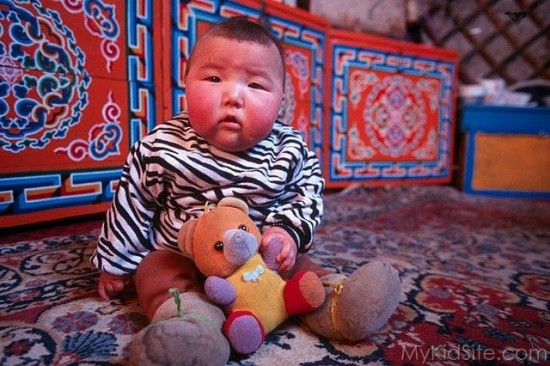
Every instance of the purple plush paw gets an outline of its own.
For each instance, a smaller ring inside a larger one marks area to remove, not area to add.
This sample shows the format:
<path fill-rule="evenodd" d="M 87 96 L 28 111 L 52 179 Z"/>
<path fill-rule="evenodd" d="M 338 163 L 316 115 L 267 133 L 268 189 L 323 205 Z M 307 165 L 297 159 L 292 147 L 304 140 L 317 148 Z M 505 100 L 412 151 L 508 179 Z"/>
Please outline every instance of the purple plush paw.
<path fill-rule="evenodd" d="M 250 312 L 239 311 L 232 314 L 228 317 L 223 327 L 224 332 L 233 350 L 241 354 L 245 355 L 253 353 L 262 345 L 264 338 L 264 333 L 263 328 L 258 319 Z"/>
<path fill-rule="evenodd" d="M 266 247 L 262 251 L 262 257 L 268 268 L 272 270 L 277 271 L 279 267 L 279 263 L 277 261 L 277 257 L 282 249 L 282 242 L 279 237 L 274 237 Z"/>
<path fill-rule="evenodd" d="M 229 306 L 235 301 L 236 297 L 236 292 L 234 287 L 226 280 L 222 278 L 213 276 L 207 278 L 204 285 L 204 289 L 207 296 L 211 300 L 216 304 L 222 306 Z"/>

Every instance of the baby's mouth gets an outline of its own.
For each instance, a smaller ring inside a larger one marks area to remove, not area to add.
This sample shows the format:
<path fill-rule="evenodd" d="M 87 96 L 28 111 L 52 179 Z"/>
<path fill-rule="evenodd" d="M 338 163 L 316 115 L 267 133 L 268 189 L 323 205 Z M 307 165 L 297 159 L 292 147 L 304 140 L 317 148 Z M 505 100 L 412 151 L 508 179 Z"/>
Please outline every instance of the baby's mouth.
<path fill-rule="evenodd" d="M 241 125 L 238 119 L 234 116 L 229 115 L 227 116 L 226 116 L 220 120 L 220 125 L 221 125 L 226 128 L 236 129 L 239 128 L 240 130 Z"/>

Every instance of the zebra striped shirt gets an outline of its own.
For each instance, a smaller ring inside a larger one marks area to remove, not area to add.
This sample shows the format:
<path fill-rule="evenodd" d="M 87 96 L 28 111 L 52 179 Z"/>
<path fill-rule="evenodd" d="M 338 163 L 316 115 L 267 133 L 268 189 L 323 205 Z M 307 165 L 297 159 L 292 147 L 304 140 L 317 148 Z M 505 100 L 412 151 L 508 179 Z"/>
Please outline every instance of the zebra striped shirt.
<path fill-rule="evenodd" d="M 314 230 L 321 221 L 323 211 L 322 192 L 325 184 L 320 172 L 319 163 L 313 152 L 309 151 L 300 135 L 290 127 L 277 122 L 269 136 L 254 147 L 244 152 L 232 153 L 221 151 L 211 146 L 191 128 L 185 112 L 159 125 L 133 146 L 123 169 L 117 190 L 98 239 L 97 247 L 91 258 L 92 263 L 99 269 L 116 275 L 131 273 L 136 269 L 143 257 L 153 250 L 166 248 L 178 251 L 177 238 L 179 228 L 188 220 L 199 216 L 203 213 L 206 202 L 217 203 L 221 198 L 231 196 L 242 199 L 249 205 L 251 217 L 261 229 L 271 226 L 281 226 L 294 237 L 300 252 L 306 252 L 311 247 Z"/>

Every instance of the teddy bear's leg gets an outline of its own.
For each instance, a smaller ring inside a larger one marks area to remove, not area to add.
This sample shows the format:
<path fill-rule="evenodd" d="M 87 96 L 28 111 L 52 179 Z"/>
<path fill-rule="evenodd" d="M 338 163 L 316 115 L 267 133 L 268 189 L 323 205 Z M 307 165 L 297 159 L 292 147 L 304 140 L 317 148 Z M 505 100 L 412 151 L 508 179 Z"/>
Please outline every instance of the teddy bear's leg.
<path fill-rule="evenodd" d="M 250 311 L 236 311 L 228 315 L 227 319 L 223 327 L 223 331 L 230 343 L 232 348 L 238 353 L 245 355 L 255 352 L 263 343 L 265 335 L 265 331 L 259 319 Z"/>
<path fill-rule="evenodd" d="M 305 272 L 297 272 L 291 279 L 287 280 L 284 291 L 284 294 L 286 309 L 289 315 L 303 314 L 317 308 L 322 305 L 325 300 L 325 291 L 322 282 L 316 274 L 310 271 Z"/>
<path fill-rule="evenodd" d="M 326 300 L 320 308 L 303 316 L 305 323 L 316 333 L 332 340 L 341 340 L 358 341 L 379 330 L 387 321 L 397 307 L 401 292 L 401 282 L 397 271 L 389 264 L 377 261 L 366 264 L 359 268 L 348 277 L 340 274 L 330 274 L 323 276 L 321 280 L 325 286 Z"/>
<path fill-rule="evenodd" d="M 207 301 L 205 295 L 201 293 L 195 267 L 188 259 L 178 254 L 166 251 L 155 251 L 144 258 L 136 273 L 135 280 L 139 302 L 151 324 L 135 335 L 130 348 L 130 363 L 134 365 L 223 365 L 227 363 L 230 353 L 230 347 L 221 330 L 225 318 L 222 310 Z"/>

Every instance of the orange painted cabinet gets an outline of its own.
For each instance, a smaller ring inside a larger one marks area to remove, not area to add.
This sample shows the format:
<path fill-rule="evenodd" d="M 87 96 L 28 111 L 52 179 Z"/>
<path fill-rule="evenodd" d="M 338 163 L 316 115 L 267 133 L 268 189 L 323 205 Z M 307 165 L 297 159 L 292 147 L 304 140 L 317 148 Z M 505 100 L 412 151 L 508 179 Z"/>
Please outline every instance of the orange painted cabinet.
<path fill-rule="evenodd" d="M 296 128 L 319 158 L 328 187 L 343 187 L 353 183 L 368 184 L 394 184 L 441 183 L 450 181 L 454 127 L 454 94 L 457 64 L 455 53 L 372 36 L 333 30 L 324 19 L 276 1 L 97 0 L 93 1 L 0 0 L 0 228 L 105 211 L 113 197 L 124 161 L 132 145 L 156 124 L 185 108 L 185 84 L 183 78 L 186 62 L 198 36 L 214 23 L 224 18 L 243 15 L 257 21 L 268 21 L 274 34 L 281 39 L 285 50 L 286 88 L 279 119 Z"/>
<path fill-rule="evenodd" d="M 326 78 L 328 83 L 326 109 L 328 120 L 326 124 L 323 155 L 325 176 L 329 187 L 343 187 L 352 183 L 368 185 L 446 183 L 451 180 L 453 152 L 456 77 L 457 78 L 457 52 L 432 48 L 395 40 L 343 31 L 331 30 L 328 37 L 327 57 L 330 61 L 326 71 Z"/>
<path fill-rule="evenodd" d="M 158 78 L 158 59 L 153 51 L 153 45 L 160 34 L 153 31 L 160 20 L 156 6 L 160 3 L 149 0 L 84 1 L 12 0 L 0 0 L 0 228 L 105 211 L 116 189 L 122 165 L 132 144 L 154 124 L 159 103 L 155 96 L 155 83 Z"/>

